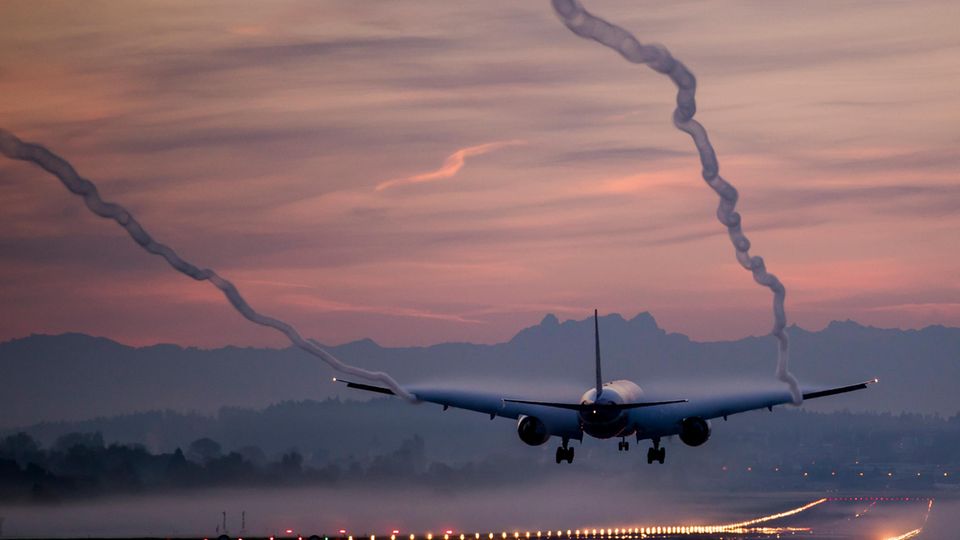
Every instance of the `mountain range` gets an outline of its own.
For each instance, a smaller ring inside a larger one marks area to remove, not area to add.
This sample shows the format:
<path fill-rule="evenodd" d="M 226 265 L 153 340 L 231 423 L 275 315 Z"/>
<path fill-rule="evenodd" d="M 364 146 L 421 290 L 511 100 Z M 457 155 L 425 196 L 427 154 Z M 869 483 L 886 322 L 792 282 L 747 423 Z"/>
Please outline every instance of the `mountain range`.
<path fill-rule="evenodd" d="M 287 400 L 320 400 L 332 397 L 364 399 L 368 396 L 329 382 L 336 373 L 322 362 L 295 348 L 276 349 L 231 347 L 204 349 L 165 344 L 134 348 L 106 338 L 73 333 L 56 335 L 33 335 L 0 344 L 0 429 L 51 421 L 70 421 L 149 410 L 195 411 L 206 415 L 225 407 L 261 407 Z M 818 332 L 791 326 L 791 369 L 803 383 L 811 385 L 849 384 L 879 377 L 880 383 L 863 392 L 808 404 L 818 411 L 839 410 L 934 413 L 948 416 L 960 412 L 960 328 L 931 326 L 918 330 L 882 329 L 847 321 L 833 322 Z M 554 315 L 546 315 L 539 324 L 519 331 L 510 341 L 496 344 L 443 343 L 427 347 L 383 347 L 368 339 L 326 348 L 342 360 L 370 369 L 387 371 L 402 383 L 478 387 L 541 397 L 575 398 L 593 382 L 593 319 L 559 321 Z M 772 336 L 752 337 L 731 341 L 697 342 L 684 335 L 664 331 L 646 311 L 628 320 L 616 313 L 599 318 L 605 379 L 629 378 L 644 386 L 658 386 L 679 393 L 775 383 L 776 344 Z"/>

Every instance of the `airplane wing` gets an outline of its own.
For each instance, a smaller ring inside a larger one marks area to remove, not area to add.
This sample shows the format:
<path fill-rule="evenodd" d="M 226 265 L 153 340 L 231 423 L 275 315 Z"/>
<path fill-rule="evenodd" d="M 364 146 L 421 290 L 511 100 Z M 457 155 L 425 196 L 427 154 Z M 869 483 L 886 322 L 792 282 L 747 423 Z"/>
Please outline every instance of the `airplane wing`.
<path fill-rule="evenodd" d="M 707 420 L 718 418 L 726 418 L 731 415 L 755 410 L 766 409 L 771 410 L 775 406 L 791 403 L 792 398 L 787 388 L 734 393 L 691 398 L 685 402 L 652 409 L 640 409 L 632 412 L 633 420 L 638 426 L 643 426 L 646 436 L 656 436 L 677 434 L 681 421 L 688 418 L 698 417 Z M 877 378 L 860 383 L 838 387 L 820 388 L 803 388 L 804 401 L 865 389 L 871 384 L 878 382 Z"/>
<path fill-rule="evenodd" d="M 544 423 L 551 435 L 581 440 L 582 436 L 577 410 L 553 407 L 548 403 L 542 402 L 511 400 L 507 396 L 492 392 L 485 392 L 469 390 L 408 387 L 407 389 L 420 401 L 442 405 L 445 410 L 450 407 L 479 412 L 489 415 L 491 419 L 498 417 L 517 419 L 521 416 L 534 416 Z M 350 388 L 388 395 L 394 395 L 393 391 L 387 388 L 335 378 L 334 382 L 340 382 Z"/>
<path fill-rule="evenodd" d="M 643 433 L 644 437 L 664 436 L 677 434 L 683 419 L 697 417 L 708 420 L 760 409 L 768 408 L 793 402 L 787 388 L 679 399 L 657 400 L 622 404 L 590 404 L 591 408 L 615 408 L 628 411 L 632 421 Z M 444 410 L 451 407 L 485 413 L 491 418 L 500 417 L 516 419 L 522 416 L 533 416 L 543 421 L 551 435 L 582 440 L 579 412 L 582 406 L 578 404 L 514 399 L 498 393 L 455 389 L 418 388 L 410 386 L 409 391 L 421 401 L 442 405 Z M 804 389 L 804 401 L 864 389 L 878 379 L 840 387 Z M 334 381 L 344 383 L 348 387 L 393 396 L 393 391 L 387 388 L 335 378 Z"/>

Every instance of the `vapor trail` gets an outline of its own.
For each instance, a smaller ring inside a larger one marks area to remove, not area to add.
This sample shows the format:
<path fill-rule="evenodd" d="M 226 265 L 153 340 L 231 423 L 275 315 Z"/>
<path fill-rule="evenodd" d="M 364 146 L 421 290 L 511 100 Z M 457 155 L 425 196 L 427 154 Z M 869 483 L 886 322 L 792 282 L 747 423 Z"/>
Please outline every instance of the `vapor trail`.
<path fill-rule="evenodd" d="M 772 333 L 778 340 L 777 378 L 789 385 L 793 403 L 799 406 L 803 399 L 797 380 L 788 370 L 789 340 L 785 330 L 786 322 L 784 303 L 786 290 L 778 278 L 767 271 L 762 257 L 749 255 L 750 242 L 741 229 L 741 215 L 734 210 L 738 197 L 738 191 L 719 175 L 719 164 L 705 128 L 693 118 L 696 111 L 695 93 L 696 79 L 690 70 L 663 46 L 642 44 L 629 32 L 587 12 L 577 0 L 552 0 L 553 7 L 566 26 L 580 37 L 591 39 L 618 52 L 628 61 L 638 64 L 645 64 L 655 71 L 669 76 L 678 89 L 673 119 L 674 125 L 691 136 L 700 156 L 703 178 L 721 199 L 716 214 L 719 221 L 727 228 L 730 239 L 735 249 L 737 261 L 752 274 L 756 282 L 770 289 L 773 294 L 774 325 Z"/>
<path fill-rule="evenodd" d="M 95 184 L 79 175 L 69 162 L 38 144 L 24 142 L 6 130 L 0 129 L 0 152 L 9 158 L 32 162 L 57 177 L 70 192 L 83 198 L 87 207 L 98 216 L 114 220 L 127 231 L 133 240 L 148 252 L 163 257 L 172 268 L 198 281 L 207 280 L 219 289 L 238 312 L 247 319 L 257 324 L 272 328 L 284 334 L 292 344 L 327 363 L 337 371 L 370 380 L 381 382 L 389 387 L 399 396 L 411 402 L 417 402 L 416 398 L 386 373 L 369 371 L 345 363 L 311 341 L 303 338 L 293 326 L 281 320 L 261 314 L 250 306 L 233 283 L 219 275 L 213 269 L 202 269 L 180 257 L 172 248 L 153 239 L 127 209 L 117 203 L 103 201 Z"/>

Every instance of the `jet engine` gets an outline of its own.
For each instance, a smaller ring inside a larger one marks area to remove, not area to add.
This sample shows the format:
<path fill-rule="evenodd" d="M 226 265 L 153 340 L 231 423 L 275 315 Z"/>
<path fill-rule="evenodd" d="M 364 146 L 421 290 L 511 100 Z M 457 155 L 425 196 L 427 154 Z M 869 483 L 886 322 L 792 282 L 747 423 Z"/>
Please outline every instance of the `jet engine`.
<path fill-rule="evenodd" d="M 532 446 L 538 446 L 543 444 L 551 437 L 544 423 L 536 417 L 530 416 L 520 416 L 517 427 L 518 435 L 521 440 L 525 443 Z"/>
<path fill-rule="evenodd" d="M 699 417 L 690 417 L 682 420 L 679 435 L 682 442 L 693 447 L 700 446 L 708 440 L 711 434 L 711 427 L 710 422 Z"/>

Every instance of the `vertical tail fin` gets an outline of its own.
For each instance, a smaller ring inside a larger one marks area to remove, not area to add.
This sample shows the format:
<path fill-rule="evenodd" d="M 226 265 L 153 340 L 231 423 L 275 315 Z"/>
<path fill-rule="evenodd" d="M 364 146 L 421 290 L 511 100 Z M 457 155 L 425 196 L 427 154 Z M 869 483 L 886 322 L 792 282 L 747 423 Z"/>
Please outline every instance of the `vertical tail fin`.
<path fill-rule="evenodd" d="M 595 351 L 596 373 L 596 391 L 595 400 L 599 398 L 602 392 L 601 359 L 600 350 L 600 345 L 598 323 L 598 313 L 595 308 L 594 318 L 595 326 Z"/>

